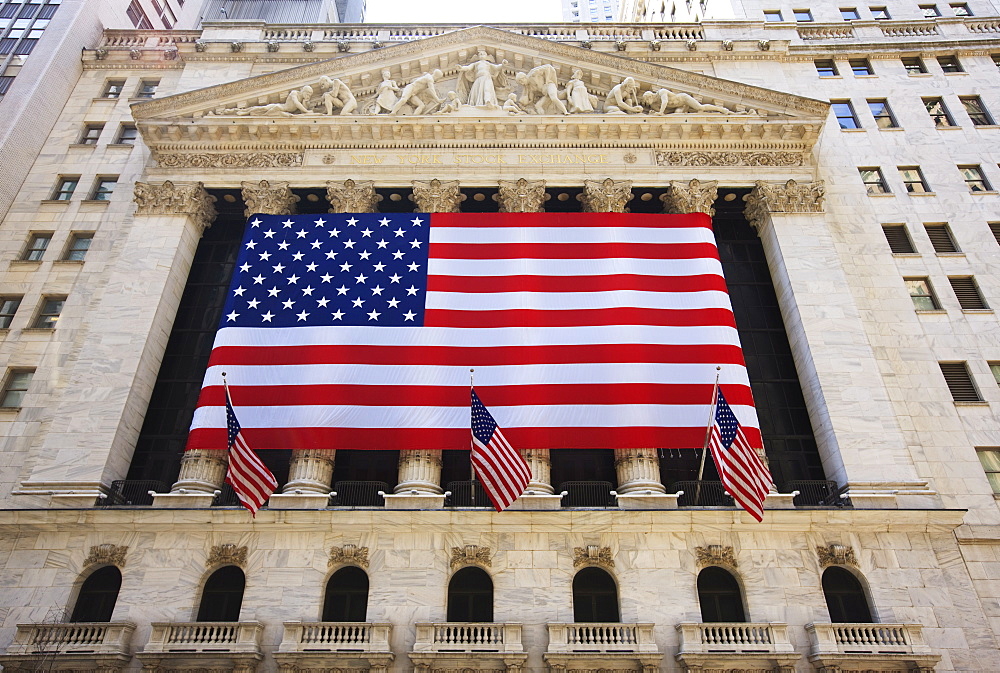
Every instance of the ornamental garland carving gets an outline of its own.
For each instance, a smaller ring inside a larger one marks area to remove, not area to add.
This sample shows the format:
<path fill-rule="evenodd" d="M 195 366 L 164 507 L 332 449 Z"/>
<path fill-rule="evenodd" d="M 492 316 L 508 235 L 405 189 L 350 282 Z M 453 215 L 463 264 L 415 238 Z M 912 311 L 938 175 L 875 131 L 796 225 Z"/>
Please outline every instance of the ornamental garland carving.
<path fill-rule="evenodd" d="M 111 544 L 99 544 L 101 545 L 91 546 L 87 557 L 83 563 L 84 569 L 93 565 L 113 565 L 122 568 L 125 566 L 125 556 L 128 550 L 128 546 L 118 546 Z"/>
<path fill-rule="evenodd" d="M 631 181 L 625 180 L 618 181 L 608 178 L 602 181 L 585 180 L 583 194 L 579 197 L 584 207 L 584 212 L 612 212 L 623 213 L 627 204 L 632 198 Z"/>
<path fill-rule="evenodd" d="M 661 196 L 665 212 L 675 214 L 686 214 L 698 212 L 706 213 L 714 217 L 715 211 L 713 205 L 717 197 L 717 181 L 710 181 L 702 182 L 697 179 L 692 179 L 686 184 L 674 181 L 670 182 L 667 192 Z"/>
<path fill-rule="evenodd" d="M 680 151 L 655 151 L 655 161 L 658 166 L 764 166 L 787 167 L 800 166 L 804 164 L 804 155 L 799 152 L 702 152 Z"/>
<path fill-rule="evenodd" d="M 478 565 L 486 567 L 491 567 L 491 548 L 474 545 L 466 545 L 463 547 L 453 547 L 451 550 L 452 555 L 450 564 L 452 568 L 462 565 Z"/>
<path fill-rule="evenodd" d="M 211 225 L 217 215 L 214 205 L 216 198 L 207 193 L 202 182 L 178 184 L 168 180 L 160 184 L 141 182 L 135 182 L 133 199 L 137 204 L 137 215 L 172 215 L 185 214 L 191 216 L 204 229 Z"/>
<path fill-rule="evenodd" d="M 236 565 L 242 567 L 246 565 L 248 552 L 248 546 L 238 546 L 234 544 L 213 545 L 205 565 L 209 567 L 216 565 Z"/>
<path fill-rule="evenodd" d="M 242 182 L 242 194 L 246 207 L 245 212 L 247 216 L 255 213 L 270 214 L 294 214 L 295 205 L 301 198 L 293 194 L 289 182 L 270 182 L 262 179 L 259 183 L 250 181 Z"/>
<path fill-rule="evenodd" d="M 327 197 L 332 207 L 328 212 L 335 213 L 371 213 L 378 212 L 377 205 L 383 198 L 376 194 L 373 181 L 363 181 L 357 182 L 349 179 L 344 181 L 327 181 Z"/>
<path fill-rule="evenodd" d="M 246 153 L 156 153 L 155 158 L 159 166 L 165 168 L 284 168 L 301 166 L 303 162 L 303 153 L 299 152 L 272 153 L 268 152 L 250 152 Z"/>
<path fill-rule="evenodd" d="M 439 213 L 458 212 L 460 203 L 467 198 L 460 193 L 459 181 L 455 180 L 441 181 L 443 180 L 434 179 L 429 181 L 415 180 L 412 183 L 413 194 L 409 197 L 417 206 L 416 212 Z"/>
<path fill-rule="evenodd" d="M 819 546 L 816 548 L 820 565 L 823 568 L 833 565 L 848 565 L 858 567 L 858 562 L 853 547 L 840 544 L 832 544 L 828 546 Z"/>
<path fill-rule="evenodd" d="M 695 548 L 696 556 L 696 563 L 700 569 L 707 566 L 722 565 L 736 569 L 738 565 L 733 546 L 711 545 L 701 546 Z"/>
<path fill-rule="evenodd" d="M 347 544 L 341 547 L 331 547 L 328 563 L 328 567 L 344 564 L 355 565 L 366 569 L 370 566 L 368 557 L 369 551 L 369 547 L 358 547 L 352 544 Z"/>
<path fill-rule="evenodd" d="M 574 547 L 574 567 L 578 567 L 584 565 L 596 565 L 610 568 L 614 568 L 615 564 L 610 547 L 601 547 L 597 545 L 588 545 L 585 547 Z"/>
<path fill-rule="evenodd" d="M 521 178 L 516 181 L 506 180 L 500 180 L 498 199 L 500 212 L 518 212 L 522 213 L 531 212 L 543 212 L 546 197 L 545 188 L 546 184 L 544 180 L 536 181 L 531 181 Z"/>

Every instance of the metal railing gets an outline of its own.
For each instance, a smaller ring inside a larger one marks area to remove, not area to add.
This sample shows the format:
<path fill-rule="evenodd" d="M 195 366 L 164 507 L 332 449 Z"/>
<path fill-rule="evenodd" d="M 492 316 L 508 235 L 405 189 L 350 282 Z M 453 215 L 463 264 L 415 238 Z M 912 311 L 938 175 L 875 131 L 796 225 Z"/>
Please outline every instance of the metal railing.
<path fill-rule="evenodd" d="M 386 493 L 390 490 L 388 484 L 382 481 L 371 481 L 344 480 L 335 482 L 333 490 L 337 494 L 331 498 L 331 506 L 384 507 L 384 497 L 379 493 Z"/>
<path fill-rule="evenodd" d="M 672 492 L 683 492 L 678 499 L 678 507 L 712 506 L 723 507 L 734 507 L 735 504 L 731 496 L 727 494 L 721 481 L 677 481 L 671 488 Z"/>
<path fill-rule="evenodd" d="M 165 483 L 154 480 L 114 480 L 111 485 L 107 494 L 98 497 L 95 506 L 100 507 L 116 507 L 135 506 L 148 507 L 153 505 L 153 497 L 150 492 L 163 493 L 166 489 Z"/>
<path fill-rule="evenodd" d="M 850 506 L 849 498 L 845 497 L 846 489 L 841 489 L 835 480 L 793 480 L 785 483 L 782 493 L 792 493 L 798 490 L 798 494 L 794 497 L 793 502 L 795 506 L 830 506 L 841 507 Z"/>
<path fill-rule="evenodd" d="M 555 492 L 564 494 L 561 501 L 561 507 L 590 507 L 607 508 L 616 506 L 616 501 L 612 491 L 613 486 L 611 482 L 605 481 L 568 481 L 560 484 Z"/>
<path fill-rule="evenodd" d="M 216 494 L 211 506 L 216 507 L 229 507 L 240 506 L 241 504 L 235 492 L 228 483 L 224 483 L 218 493 Z M 266 507 L 266 502 L 264 506 Z"/>
<path fill-rule="evenodd" d="M 477 480 L 449 481 L 445 490 L 451 494 L 445 497 L 444 507 L 491 507 L 492 504 L 481 481 Z"/>

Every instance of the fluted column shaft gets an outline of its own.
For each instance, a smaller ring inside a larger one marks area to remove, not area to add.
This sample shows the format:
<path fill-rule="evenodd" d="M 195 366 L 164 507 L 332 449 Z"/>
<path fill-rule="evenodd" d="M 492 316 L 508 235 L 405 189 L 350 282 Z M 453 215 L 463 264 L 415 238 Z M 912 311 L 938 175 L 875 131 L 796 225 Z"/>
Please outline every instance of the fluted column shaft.
<path fill-rule="evenodd" d="M 326 494 L 330 491 L 332 480 L 336 449 L 297 449 L 292 451 L 292 455 L 289 467 L 289 480 L 282 489 L 282 493 L 293 493 L 297 492 Z"/>
<path fill-rule="evenodd" d="M 393 492 L 399 494 L 408 494 L 414 491 L 419 494 L 441 494 L 443 490 L 440 485 L 442 462 L 441 450 L 402 450 L 399 457 L 398 483 Z"/>
<path fill-rule="evenodd" d="M 618 482 L 617 493 L 626 494 L 645 491 L 650 491 L 664 494 L 666 490 L 660 480 L 658 455 L 656 448 L 633 448 L 631 449 L 615 449 L 615 465 Z"/>
<path fill-rule="evenodd" d="M 552 494 L 554 491 L 551 481 L 551 468 L 550 453 L 548 449 L 531 449 L 519 451 L 528 464 L 532 476 L 526 490 L 537 493 Z"/>
<path fill-rule="evenodd" d="M 182 457 L 178 479 L 171 488 L 172 493 L 187 492 L 211 493 L 221 488 L 225 480 L 228 461 L 228 453 L 222 450 L 208 449 L 194 449 L 185 452 Z"/>

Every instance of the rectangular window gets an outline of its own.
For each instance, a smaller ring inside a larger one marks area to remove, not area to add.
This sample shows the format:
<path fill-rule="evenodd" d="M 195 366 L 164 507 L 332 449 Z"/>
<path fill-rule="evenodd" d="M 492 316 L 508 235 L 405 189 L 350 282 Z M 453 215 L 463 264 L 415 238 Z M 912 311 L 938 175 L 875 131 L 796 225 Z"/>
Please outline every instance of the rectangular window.
<path fill-rule="evenodd" d="M 923 194 L 931 191 L 919 167 L 911 166 L 909 167 L 897 167 L 900 177 L 904 184 L 906 191 L 909 193 Z"/>
<path fill-rule="evenodd" d="M 982 296 L 973 276 L 963 276 L 961 277 L 949 277 L 949 281 L 963 310 L 987 310 L 990 308 Z"/>
<path fill-rule="evenodd" d="M 936 254 L 949 253 L 958 253 L 960 251 L 955 241 L 949 226 L 945 223 L 924 223 L 925 230 L 934 250 Z"/>
<path fill-rule="evenodd" d="M 962 73 L 964 70 L 957 56 L 938 56 L 937 60 L 944 73 Z"/>
<path fill-rule="evenodd" d="M 63 260 L 70 261 L 83 261 L 90 246 L 93 239 L 93 233 L 76 233 L 71 236 L 69 244 L 64 255 Z"/>
<path fill-rule="evenodd" d="M 904 282 L 907 288 L 916 311 L 925 311 L 940 310 L 940 307 L 932 291 L 928 278 L 904 278 Z"/>
<path fill-rule="evenodd" d="M 152 24 L 143 10 L 138 0 L 132 0 L 126 10 L 126 14 L 133 24 L 136 29 L 153 29 Z"/>
<path fill-rule="evenodd" d="M 91 194 L 90 200 L 109 201 L 117 183 L 117 176 L 105 176 L 103 177 L 98 177 L 95 182 L 94 188 Z"/>
<path fill-rule="evenodd" d="M 88 145 L 96 145 L 103 130 L 105 124 L 86 124 L 79 140 L 79 144 Z"/>
<path fill-rule="evenodd" d="M 999 386 L 1000 384 L 1000 362 L 989 362 L 988 364 L 993 375 L 994 379 Z"/>
<path fill-rule="evenodd" d="M 79 183 L 79 177 L 75 176 L 71 177 L 67 176 L 60 179 L 53 194 L 53 200 L 67 201 L 71 200 L 73 194 Z"/>
<path fill-rule="evenodd" d="M 941 16 L 941 14 L 937 6 L 933 4 L 927 5 L 918 5 L 919 8 L 924 18 L 935 18 Z"/>
<path fill-rule="evenodd" d="M 52 237 L 51 233 L 36 233 L 31 235 L 28 244 L 23 253 L 20 259 L 26 261 L 38 261 L 42 259 Z"/>
<path fill-rule="evenodd" d="M 993 54 L 992 53 L 991 58 L 993 61 L 995 66 L 999 69 L 1000 69 L 1000 54 Z"/>
<path fill-rule="evenodd" d="M 994 494 L 1000 494 L 1000 449 L 981 448 L 977 448 L 976 451 L 980 461 Z"/>
<path fill-rule="evenodd" d="M 814 21 L 813 16 L 810 9 L 793 9 L 793 14 L 795 21 L 800 22 L 810 22 Z"/>
<path fill-rule="evenodd" d="M 126 81 L 123 79 L 113 79 L 107 81 L 102 95 L 103 98 L 119 98 L 123 92 Z"/>
<path fill-rule="evenodd" d="M 951 7 L 953 11 L 955 16 L 962 17 L 969 17 L 973 16 L 973 15 L 967 3 L 950 3 L 950 7 Z"/>
<path fill-rule="evenodd" d="M 157 88 L 159 84 L 159 80 L 141 80 L 135 95 L 136 98 L 152 98 L 155 96 Z"/>
<path fill-rule="evenodd" d="M 868 167 L 866 168 L 859 168 L 860 175 L 869 195 L 880 194 L 886 194 L 890 193 L 880 168 L 876 167 Z"/>
<path fill-rule="evenodd" d="M 4 329 L 9 328 L 16 313 L 21 303 L 22 297 L 16 296 L 4 296 L 0 298 L 0 329 Z"/>
<path fill-rule="evenodd" d="M 983 105 L 979 96 L 967 96 L 959 98 L 974 126 L 988 126 L 994 124 L 993 120 Z"/>
<path fill-rule="evenodd" d="M 9 371 L 2 390 L 2 396 L 0 396 L 0 407 L 8 409 L 16 409 L 20 407 L 33 377 L 34 370 L 18 369 L 13 369 Z"/>
<path fill-rule="evenodd" d="M 994 237 L 1000 246 L 1000 222 L 989 222 L 988 225 Z"/>
<path fill-rule="evenodd" d="M 42 304 L 40 309 L 32 326 L 33 328 L 44 329 L 54 329 L 58 320 L 64 305 L 66 297 L 43 297 Z"/>
<path fill-rule="evenodd" d="M 920 57 L 902 57 L 901 61 L 906 71 L 909 75 L 915 75 L 928 73 L 926 67 L 923 61 Z"/>
<path fill-rule="evenodd" d="M 889 128 L 899 128 L 886 99 L 868 99 L 867 103 L 878 128 L 882 129 Z"/>
<path fill-rule="evenodd" d="M 965 362 L 939 362 L 939 366 L 954 400 L 958 402 L 978 402 L 982 400 Z"/>
<path fill-rule="evenodd" d="M 868 59 L 861 58 L 863 59 L 849 59 L 849 64 L 854 75 L 859 76 L 873 75 L 874 73 L 873 69 Z"/>
<path fill-rule="evenodd" d="M 860 20 L 860 14 L 856 8 L 840 8 L 840 12 L 843 20 L 847 21 L 856 20 Z"/>
<path fill-rule="evenodd" d="M 956 126 L 953 119 L 944 103 L 942 98 L 923 98 L 923 102 L 928 113 L 931 117 L 936 127 L 943 128 Z"/>
<path fill-rule="evenodd" d="M 912 254 L 916 252 L 905 225 L 901 224 L 884 224 L 882 227 L 885 237 L 893 254 Z"/>
<path fill-rule="evenodd" d="M 839 101 L 831 101 L 831 105 L 841 129 L 858 129 L 860 126 L 853 107 L 849 100 L 843 100 Z"/>
<path fill-rule="evenodd" d="M 766 22 L 779 22 L 783 21 L 782 14 L 780 10 L 764 10 L 764 17 Z"/>
<path fill-rule="evenodd" d="M 874 20 L 887 20 L 891 19 L 891 17 L 886 6 L 870 6 L 869 8 L 871 13 Z"/>
<path fill-rule="evenodd" d="M 131 145 L 135 144 L 137 137 L 137 129 L 135 125 L 131 124 L 122 124 L 116 139 L 116 144 Z"/>
<path fill-rule="evenodd" d="M 971 166 L 960 166 L 958 167 L 968 188 L 971 193 L 984 192 L 991 191 L 991 187 L 984 176 L 980 166 L 975 165 Z"/>
<path fill-rule="evenodd" d="M 820 77 L 831 77 L 838 76 L 838 72 L 835 64 L 832 59 L 823 59 L 814 61 L 817 72 Z"/>

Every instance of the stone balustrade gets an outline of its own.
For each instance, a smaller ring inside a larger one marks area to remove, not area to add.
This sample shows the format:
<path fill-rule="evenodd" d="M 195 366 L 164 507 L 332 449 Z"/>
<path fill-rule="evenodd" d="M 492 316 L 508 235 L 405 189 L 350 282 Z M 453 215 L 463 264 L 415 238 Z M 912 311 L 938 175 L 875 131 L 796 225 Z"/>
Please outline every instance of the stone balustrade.
<path fill-rule="evenodd" d="M 598 652 L 603 653 L 625 652 L 654 653 L 659 652 L 653 636 L 653 623 L 624 624 L 620 623 L 550 623 L 548 627 L 549 637 L 548 653 Z"/>
<path fill-rule="evenodd" d="M 745 669 L 759 669 L 764 668 L 782 673 L 790 673 L 795 670 L 795 662 L 802 656 L 794 650 L 789 637 L 787 624 L 775 622 L 765 623 L 739 623 L 723 622 L 707 623 L 683 622 L 676 626 L 681 642 L 675 659 L 690 670 L 700 670 L 704 668 Z"/>
<path fill-rule="evenodd" d="M 65 670 L 70 669 L 87 670 L 121 670 L 131 658 L 129 642 L 137 626 L 132 622 L 108 622 L 104 623 L 33 624 L 18 624 L 14 639 L 0 658 L 4 670 Z"/>
<path fill-rule="evenodd" d="M 512 652 L 519 653 L 524 651 L 521 641 L 521 624 L 513 623 L 473 623 L 448 622 L 444 623 L 417 623 L 414 652 Z"/>
<path fill-rule="evenodd" d="M 941 657 L 933 653 L 924 640 L 921 625 L 902 623 L 812 623 L 804 625 L 811 645 L 808 660 L 820 669 L 835 669 L 861 667 L 870 668 L 873 661 L 901 663 L 908 670 L 921 673 L 932 670 Z"/>
<path fill-rule="evenodd" d="M 261 639 L 264 627 L 260 622 L 153 622 L 149 639 L 144 649 L 136 654 L 143 665 L 143 670 L 151 671 L 174 668 L 181 662 L 186 667 L 195 663 L 204 668 L 220 668 L 230 670 L 234 673 L 252 673 L 263 658 Z"/>
<path fill-rule="evenodd" d="M 390 652 L 389 639 L 393 627 L 388 623 L 346 622 L 304 622 L 292 621 L 284 623 L 284 635 L 277 652 L 325 651 L 376 652 Z"/>

